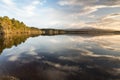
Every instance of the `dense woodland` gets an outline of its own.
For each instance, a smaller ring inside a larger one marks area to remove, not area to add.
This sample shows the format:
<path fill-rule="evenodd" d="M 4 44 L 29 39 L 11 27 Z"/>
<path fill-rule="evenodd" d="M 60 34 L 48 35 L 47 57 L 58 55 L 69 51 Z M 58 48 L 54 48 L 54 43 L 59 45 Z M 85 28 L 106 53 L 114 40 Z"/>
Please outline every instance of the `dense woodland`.
<path fill-rule="evenodd" d="M 26 26 L 24 23 L 17 20 L 13 18 L 11 20 L 9 17 L 5 16 L 4 17 L 0 17 L 0 34 L 6 34 L 19 33 L 17 34 L 21 33 L 25 33 L 29 34 L 33 33 L 31 34 L 37 33 L 41 33 L 41 30 L 37 28 L 31 27 Z"/>
<path fill-rule="evenodd" d="M 17 20 L 13 18 L 11 19 L 7 16 L 3 16 L 5 17 L 0 17 L 0 34 L 44 34 L 42 35 L 46 34 L 49 35 L 62 34 L 66 31 L 63 30 L 51 29 L 40 29 L 33 27 L 26 26 L 24 23 Z"/>

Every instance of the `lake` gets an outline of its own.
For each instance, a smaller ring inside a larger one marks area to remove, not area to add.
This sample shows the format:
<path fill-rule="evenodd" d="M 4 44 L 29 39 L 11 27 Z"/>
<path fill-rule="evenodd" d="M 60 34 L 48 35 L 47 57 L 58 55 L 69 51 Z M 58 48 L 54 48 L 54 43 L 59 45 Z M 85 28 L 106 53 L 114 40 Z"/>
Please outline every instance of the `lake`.
<path fill-rule="evenodd" d="M 0 59 L 0 80 L 120 80 L 120 35 L 103 35 L 99 36 L 79 35 L 38 35 L 31 35 L 33 36 L 27 35 L 12 36 L 8 35 L 0 38 L 0 54 L 1 52 Z"/>

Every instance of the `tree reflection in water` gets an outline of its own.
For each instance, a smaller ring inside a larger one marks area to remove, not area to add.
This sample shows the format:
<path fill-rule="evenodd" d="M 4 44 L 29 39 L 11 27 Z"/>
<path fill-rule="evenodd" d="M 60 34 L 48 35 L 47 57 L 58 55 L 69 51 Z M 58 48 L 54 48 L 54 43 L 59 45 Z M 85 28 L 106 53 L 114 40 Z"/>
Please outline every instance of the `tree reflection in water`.
<path fill-rule="evenodd" d="M 20 44 L 25 42 L 27 39 L 27 38 L 32 37 L 38 36 L 40 34 L 7 34 L 3 35 L 0 35 L 0 53 L 2 53 L 2 51 L 6 48 L 11 48 L 12 46 L 16 46 Z"/>

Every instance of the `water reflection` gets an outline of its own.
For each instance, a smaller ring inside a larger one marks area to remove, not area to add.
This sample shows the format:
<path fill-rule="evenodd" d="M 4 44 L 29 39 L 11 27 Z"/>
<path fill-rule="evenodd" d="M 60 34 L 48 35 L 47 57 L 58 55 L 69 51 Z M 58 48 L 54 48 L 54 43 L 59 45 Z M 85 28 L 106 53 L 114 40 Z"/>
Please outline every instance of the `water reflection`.
<path fill-rule="evenodd" d="M 29 34 L 8 34 L 4 35 L 0 35 L 0 53 L 2 53 L 2 51 L 6 48 L 11 48 L 12 46 L 16 46 L 20 44 L 25 42 L 27 38 L 32 37 L 38 36 L 39 35 Z"/>
<path fill-rule="evenodd" d="M 0 57 L 0 79 L 7 78 L 11 77 L 20 80 L 119 80 L 120 78 L 120 47 L 119 40 L 120 42 L 120 37 L 119 35 L 105 36 L 83 37 L 79 36 L 73 36 L 59 35 L 57 36 L 41 36 L 33 38 L 28 38 L 25 42 L 21 44 L 16 46 L 11 46 L 11 48 L 7 49 L 4 48 Z M 22 41 L 23 42 L 25 40 L 21 39 Z"/>

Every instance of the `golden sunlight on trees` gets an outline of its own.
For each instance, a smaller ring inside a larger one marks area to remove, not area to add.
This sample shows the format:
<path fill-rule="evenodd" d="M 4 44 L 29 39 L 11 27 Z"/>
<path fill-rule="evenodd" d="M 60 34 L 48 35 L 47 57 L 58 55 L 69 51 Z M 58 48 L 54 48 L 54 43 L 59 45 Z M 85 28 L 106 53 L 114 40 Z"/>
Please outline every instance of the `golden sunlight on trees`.
<path fill-rule="evenodd" d="M 37 33 L 41 33 L 41 30 L 37 28 L 31 27 L 26 26 L 24 23 L 14 19 L 13 17 L 13 19 L 9 19 L 9 17 L 5 16 L 4 17 L 0 17 L 0 34 L 10 34 L 15 33 L 19 34 L 20 33 L 25 33 L 29 34 L 33 33 L 31 34 Z"/>

